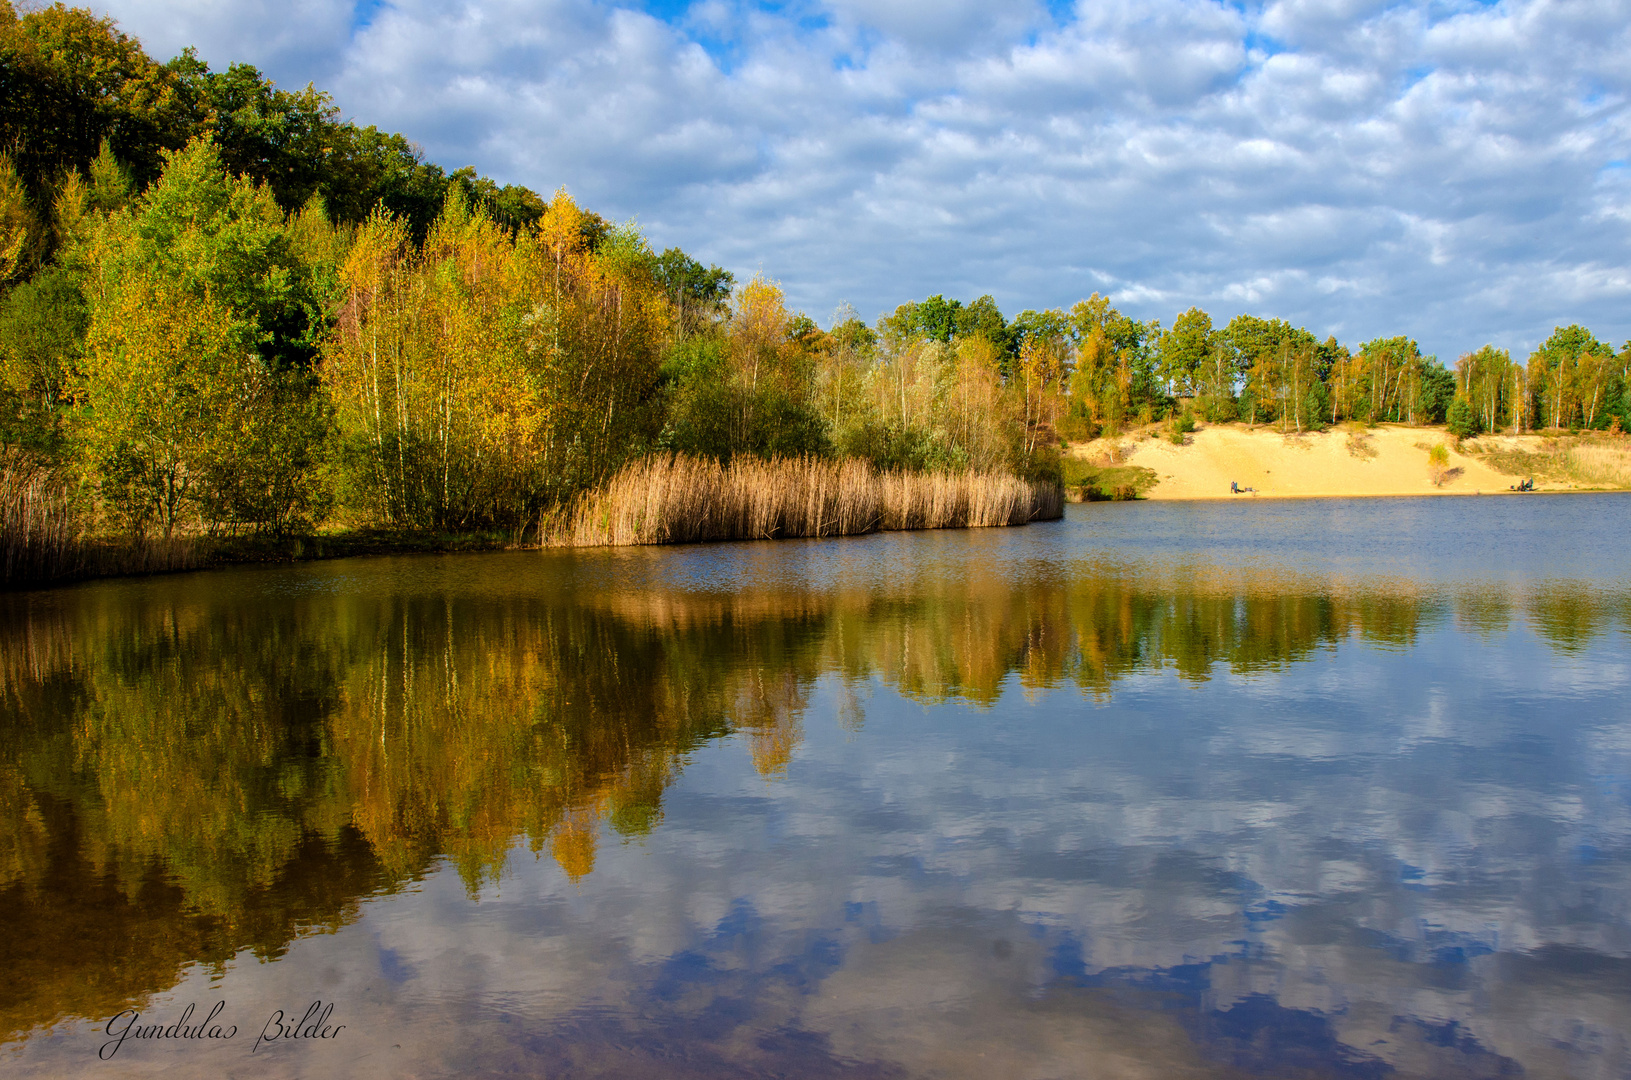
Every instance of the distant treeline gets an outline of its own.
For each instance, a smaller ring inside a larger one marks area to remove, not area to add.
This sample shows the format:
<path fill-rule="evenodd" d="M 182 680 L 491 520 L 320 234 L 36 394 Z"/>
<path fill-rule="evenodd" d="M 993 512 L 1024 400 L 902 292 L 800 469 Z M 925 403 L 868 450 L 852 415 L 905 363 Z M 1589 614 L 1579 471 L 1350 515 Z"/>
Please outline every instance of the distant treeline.
<path fill-rule="evenodd" d="M 1317 429 L 1346 420 L 1450 425 L 1454 433 L 1628 428 L 1630 341 L 1618 353 L 1579 325 L 1560 327 L 1521 364 L 1491 345 L 1460 356 L 1452 371 L 1405 336 L 1373 339 L 1353 348 L 1278 320 L 1241 314 L 1219 329 L 1206 312 L 1193 307 L 1177 316 L 1170 329 L 1124 316 L 1097 294 L 1067 310 L 1024 311 L 1008 323 L 988 295 L 966 305 L 938 296 L 902 306 L 879 322 L 884 335 L 960 347 L 981 340 L 993 349 L 1005 376 L 1042 385 L 1040 410 L 1045 422 L 1069 439 L 1085 439 L 1187 410 L 1210 422 L 1272 423 L 1286 430 Z M 866 333 L 842 326 L 836 332 Z"/>
<path fill-rule="evenodd" d="M 0 1 L 0 466 L 29 476 L 30 505 L 70 505 L 99 533 L 298 532 L 323 521 L 445 531 L 522 530 L 645 455 L 861 458 L 877 471 L 1009 473 L 1029 481 L 1057 479 L 1060 444 L 1181 413 L 1305 428 L 1346 419 L 1453 422 L 1463 427 L 1607 426 L 1626 415 L 1625 352 L 1616 355 L 1577 326 L 1560 332 L 1521 369 L 1494 349 L 1469 355 L 1454 375 L 1403 337 L 1347 348 L 1281 322 L 1240 315 L 1220 330 L 1193 308 L 1167 329 L 1125 317 L 1097 294 L 1070 309 L 1003 315 L 989 296 L 965 305 L 933 295 L 868 325 L 847 309 L 826 329 L 786 307 L 780 288 L 761 277 L 745 283 L 674 248 L 657 254 L 633 225 L 615 225 L 571 201 L 429 164 L 405 138 L 344 122 L 326 93 L 283 91 L 245 64 L 215 74 L 191 52 L 158 65 L 107 19 L 61 5 L 20 15 Z M 39 478 L 44 467 L 61 483 L 65 501 Z"/>

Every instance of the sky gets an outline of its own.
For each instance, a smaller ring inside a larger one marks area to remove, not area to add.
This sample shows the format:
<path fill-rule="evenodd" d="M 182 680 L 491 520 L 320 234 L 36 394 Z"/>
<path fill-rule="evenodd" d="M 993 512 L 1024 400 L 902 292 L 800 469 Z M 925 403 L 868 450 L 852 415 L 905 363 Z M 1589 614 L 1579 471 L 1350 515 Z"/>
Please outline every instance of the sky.
<path fill-rule="evenodd" d="M 1618 348 L 1631 333 L 1631 0 L 1388 3 L 1347 0 L 986 3 L 978 0 L 795 0 L 780 4 L 712 0 L 605 3 L 598 0 L 113 0 L 96 5 L 163 60 L 192 44 L 214 69 L 250 62 L 287 89 L 315 82 L 353 120 L 404 134 L 446 169 L 469 165 L 496 179 L 546 192 L 565 186 L 580 203 L 618 221 L 635 217 L 653 245 L 782 282 L 790 304 L 827 325 L 842 303 L 869 319 L 933 292 L 968 301 L 989 292 L 1009 316 L 1105 293 L 1127 314 L 1164 323 L 1194 304 L 1221 324 L 1240 312 L 1285 319 L 1347 343 L 1405 334 L 1445 361 L 1490 342 L 1524 356 L 1556 326 L 1579 322 Z"/>

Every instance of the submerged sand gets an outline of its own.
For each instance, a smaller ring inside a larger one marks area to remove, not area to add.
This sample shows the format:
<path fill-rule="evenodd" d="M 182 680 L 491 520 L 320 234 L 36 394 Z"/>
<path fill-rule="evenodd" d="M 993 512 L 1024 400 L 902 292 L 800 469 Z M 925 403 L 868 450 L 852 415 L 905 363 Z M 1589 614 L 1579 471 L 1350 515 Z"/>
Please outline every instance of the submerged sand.
<path fill-rule="evenodd" d="M 1071 446 L 1071 455 L 1108 463 L 1115 448 L 1123 464 L 1153 469 L 1159 481 L 1148 493 L 1150 499 L 1191 499 L 1245 497 L 1231 495 L 1230 482 L 1255 489 L 1256 497 L 1380 496 L 1507 493 L 1523 478 L 1497 471 L 1472 453 L 1463 453 L 1442 429 L 1387 425 L 1360 431 L 1333 429 L 1327 432 L 1284 435 L 1271 428 L 1231 424 L 1206 426 L 1190 435 L 1185 446 L 1174 445 L 1158 428 Z M 1449 451 L 1449 471 L 1442 484 L 1435 484 L 1429 468 L 1429 449 L 1442 443 Z M 1537 476 L 1535 490 L 1570 490 L 1579 485 Z"/>

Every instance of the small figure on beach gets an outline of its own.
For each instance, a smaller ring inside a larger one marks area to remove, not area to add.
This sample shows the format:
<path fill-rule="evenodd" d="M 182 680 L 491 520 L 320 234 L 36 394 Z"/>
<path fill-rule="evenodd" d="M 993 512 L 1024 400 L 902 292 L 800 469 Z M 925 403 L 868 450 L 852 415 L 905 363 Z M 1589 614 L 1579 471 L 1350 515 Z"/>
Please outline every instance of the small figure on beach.
<path fill-rule="evenodd" d="M 1238 494 L 1239 490 L 1237 482 L 1231 480 L 1231 494 Z"/>

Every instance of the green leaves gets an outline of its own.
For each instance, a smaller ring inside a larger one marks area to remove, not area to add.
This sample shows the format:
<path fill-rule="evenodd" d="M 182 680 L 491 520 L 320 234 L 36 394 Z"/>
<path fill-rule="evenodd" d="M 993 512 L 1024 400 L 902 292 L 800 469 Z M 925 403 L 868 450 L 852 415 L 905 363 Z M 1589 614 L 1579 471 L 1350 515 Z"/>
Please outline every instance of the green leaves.
<path fill-rule="evenodd" d="M 1192 306 L 1175 319 L 1173 327 L 1161 335 L 1158 345 L 1161 375 L 1173 392 L 1180 395 L 1192 394 L 1200 382 L 1202 371 L 1213 347 L 1213 330 L 1210 315 Z"/>
<path fill-rule="evenodd" d="M 214 528 L 246 525 L 278 532 L 324 513 L 327 501 L 316 472 L 327 432 L 327 414 L 305 369 L 311 364 L 335 276 L 336 240 L 318 208 L 288 220 L 266 187 L 227 175 L 212 141 L 200 139 L 167 156 L 164 174 L 138 201 L 97 221 L 87 239 L 89 326 L 84 364 L 74 392 L 84 407 L 75 430 L 83 462 L 126 527 L 139 531 L 154 520 L 167 535 L 195 514 Z"/>

